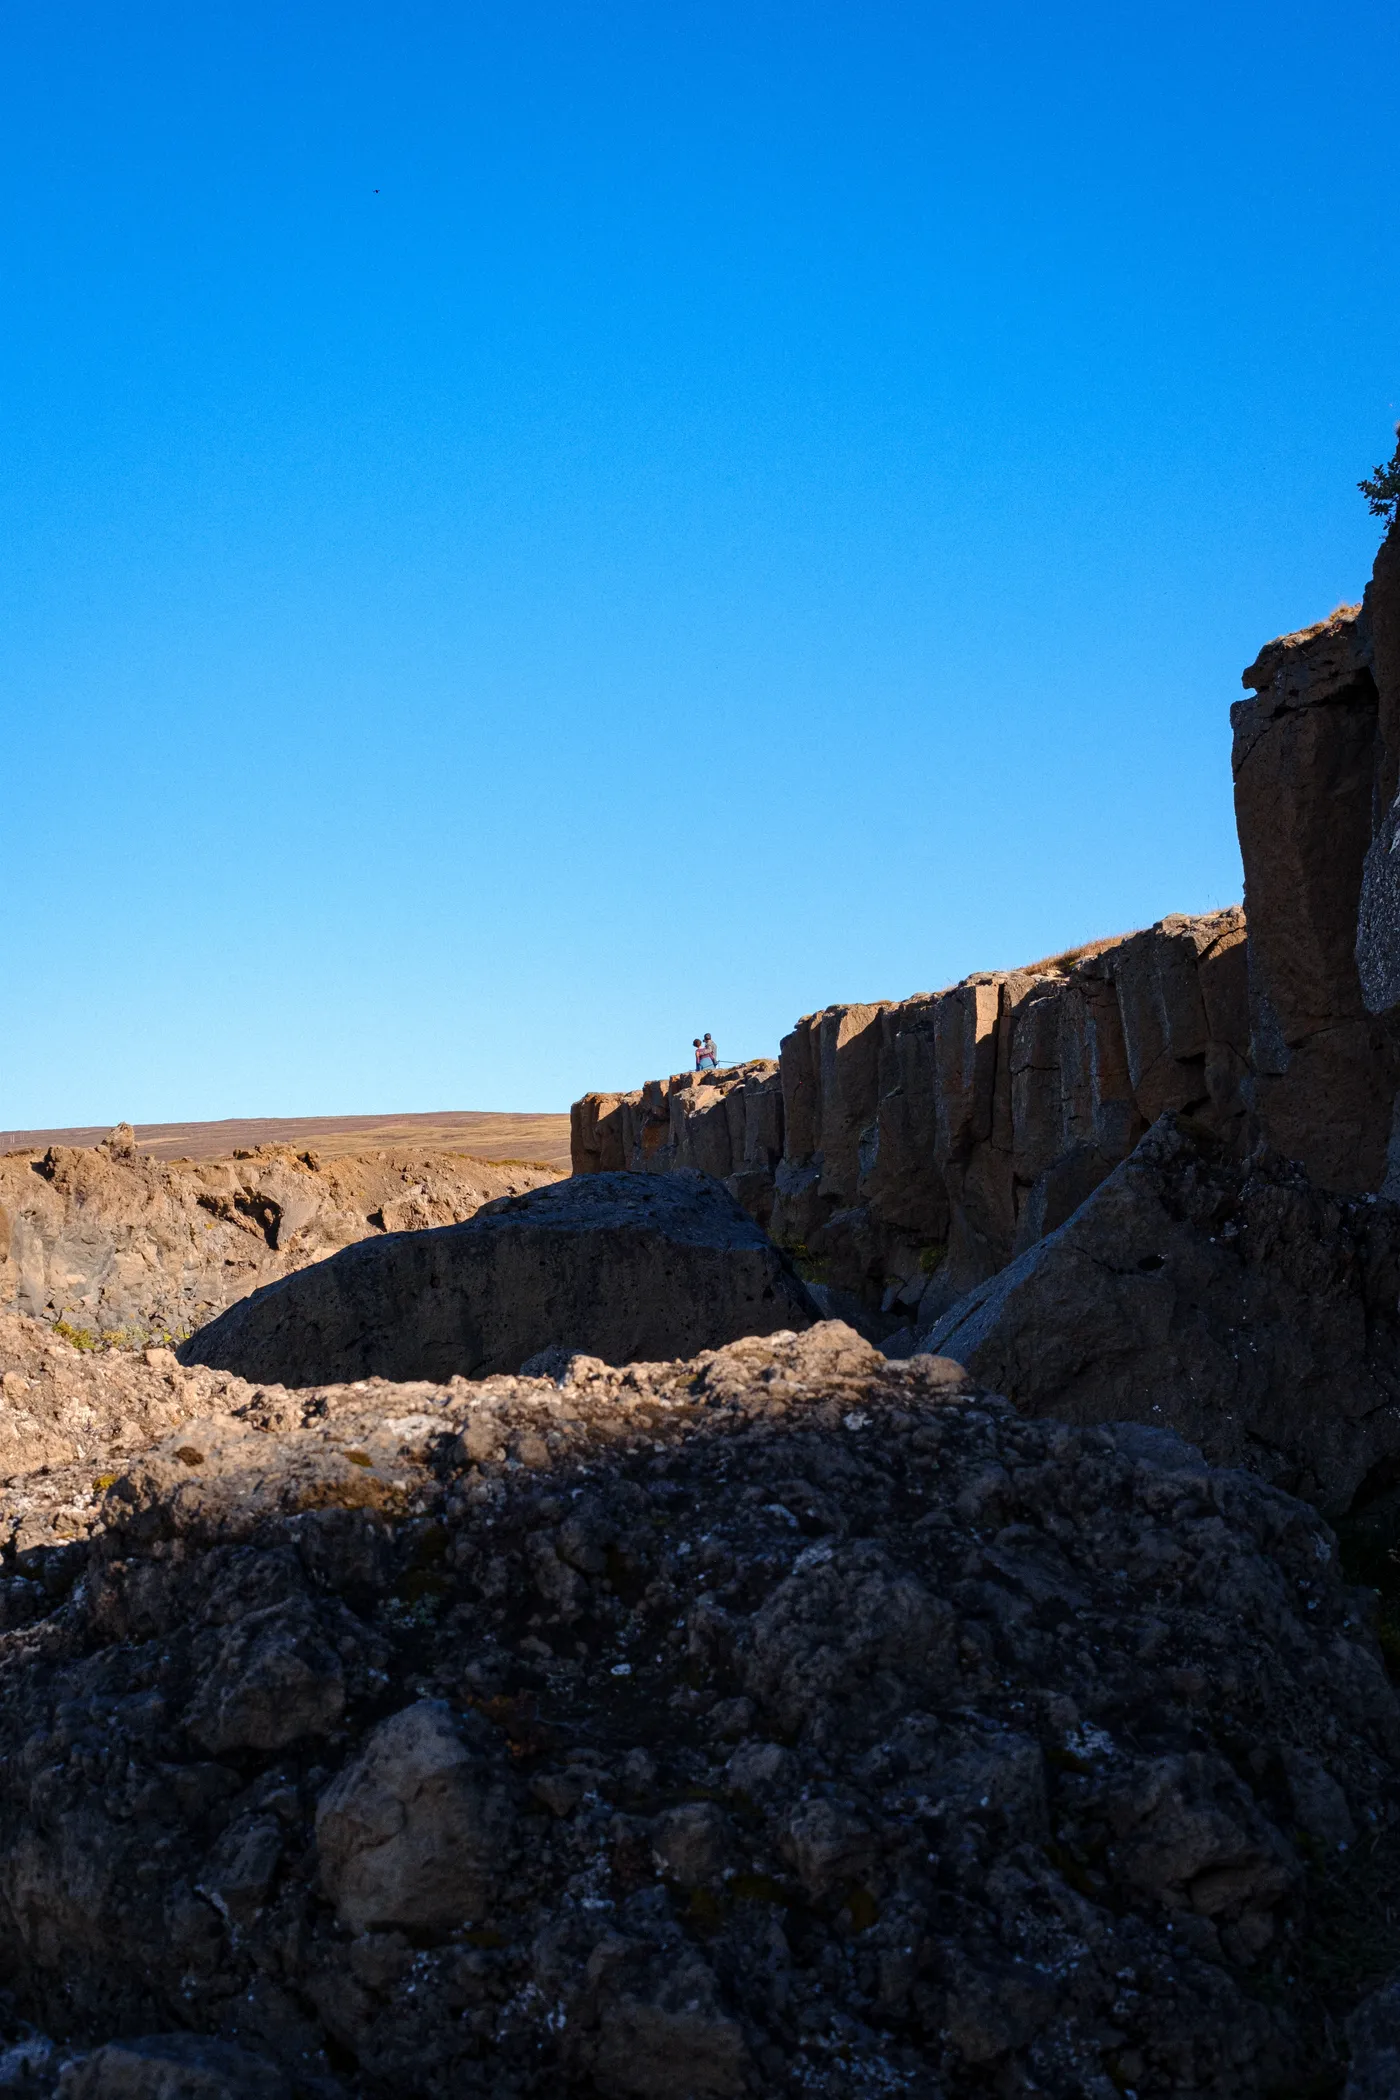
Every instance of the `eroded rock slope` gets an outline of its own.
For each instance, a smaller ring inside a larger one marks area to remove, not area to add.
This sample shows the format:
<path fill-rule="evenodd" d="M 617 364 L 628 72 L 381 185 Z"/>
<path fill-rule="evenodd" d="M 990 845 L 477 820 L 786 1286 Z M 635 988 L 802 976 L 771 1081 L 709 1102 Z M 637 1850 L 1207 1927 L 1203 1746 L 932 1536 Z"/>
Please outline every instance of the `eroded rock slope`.
<path fill-rule="evenodd" d="M 319 2096 L 881 2094 L 1264 2095 L 1326 2072 L 1350 2007 L 1395 1955 L 1374 1875 L 1395 1847 L 1400 1718 L 1360 1596 L 1341 1581 L 1332 1536 L 1312 1510 L 1245 1473 L 1213 1470 L 1170 1434 L 1024 1420 L 942 1359 L 889 1363 L 837 1322 L 619 1371 L 576 1355 L 551 1379 L 282 1391 L 154 1361 L 139 1374 L 178 1390 L 189 1417 L 108 1485 L 76 1463 L 12 1483 L 0 1676 L 0 1959 L 31 2093 Z"/>
<path fill-rule="evenodd" d="M 121 1126 L 96 1148 L 57 1147 L 37 1156 L 21 1153 L 0 1158 L 0 1306 L 55 1321 L 92 1335 L 156 1340 L 183 1336 L 250 1291 L 366 1237 L 461 1222 L 484 1203 L 558 1178 L 549 1167 L 508 1166 L 440 1153 L 421 1157 L 385 1150 L 320 1162 L 315 1154 L 274 1146 L 224 1160 L 166 1162 L 139 1155 L 128 1126 Z"/>

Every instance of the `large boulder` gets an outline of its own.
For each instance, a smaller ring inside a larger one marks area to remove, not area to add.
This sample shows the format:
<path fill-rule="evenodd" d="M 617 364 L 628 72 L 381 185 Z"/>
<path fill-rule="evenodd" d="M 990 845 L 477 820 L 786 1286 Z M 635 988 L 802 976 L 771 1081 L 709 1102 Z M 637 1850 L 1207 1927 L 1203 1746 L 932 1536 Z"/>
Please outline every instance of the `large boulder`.
<path fill-rule="evenodd" d="M 697 1172 L 661 1177 L 614 1173 L 559 1183 L 489 1205 L 463 1225 L 364 1242 L 251 1295 L 195 1335 L 181 1352 L 183 1360 L 236 1371 L 244 1377 L 300 1386 L 373 1376 L 395 1379 L 478 1377 L 513 1371 L 551 1347 L 581 1351 L 615 1364 L 685 1356 L 747 1336 L 808 1327 L 818 1311 L 791 1264 L 722 1186 Z"/>
<path fill-rule="evenodd" d="M 508 1795 L 464 1745 L 444 1702 L 421 1700 L 382 1723 L 322 1797 L 315 1816 L 322 1885 L 343 1924 L 353 1931 L 388 1926 L 438 1930 L 486 1915 L 509 1843 L 512 1815 Z"/>
<path fill-rule="evenodd" d="M 1180 1119 L 1164 1115 L 1133 1152 L 1067 1221 L 990 1281 L 967 1294 L 930 1329 L 920 1345 L 956 1358 L 981 1382 L 1008 1394 L 1024 1413 L 1087 1423 L 1127 1419 L 1176 1429 L 1220 1463 L 1247 1464 L 1336 1514 L 1347 1510 L 1364 1484 L 1387 1485 L 1400 1449 L 1400 1208 L 1373 1198 L 1353 1202 L 1316 1190 L 1298 1167 L 1262 1150 L 1240 1164 Z"/>

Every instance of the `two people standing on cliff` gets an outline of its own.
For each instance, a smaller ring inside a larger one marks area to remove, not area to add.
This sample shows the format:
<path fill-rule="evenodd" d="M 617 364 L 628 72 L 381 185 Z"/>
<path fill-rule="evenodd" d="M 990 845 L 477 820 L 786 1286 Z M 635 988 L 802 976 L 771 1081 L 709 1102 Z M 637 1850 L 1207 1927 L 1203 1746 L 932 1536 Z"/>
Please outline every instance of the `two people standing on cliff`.
<path fill-rule="evenodd" d="M 712 1037 L 707 1030 L 703 1038 L 692 1039 L 695 1052 L 695 1067 L 696 1071 L 713 1070 L 717 1068 L 717 1051 Z"/>

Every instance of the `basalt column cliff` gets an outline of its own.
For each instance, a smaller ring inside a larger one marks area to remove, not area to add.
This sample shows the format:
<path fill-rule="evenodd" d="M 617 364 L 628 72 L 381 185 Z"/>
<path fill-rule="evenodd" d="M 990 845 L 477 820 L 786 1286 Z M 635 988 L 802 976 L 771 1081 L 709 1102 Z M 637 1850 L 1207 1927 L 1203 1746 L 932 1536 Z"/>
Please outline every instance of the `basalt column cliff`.
<path fill-rule="evenodd" d="M 1194 1113 L 1225 1133 L 1244 1119 L 1248 1032 L 1243 915 L 1238 908 L 1200 919 L 1171 918 L 1146 932 L 1009 973 L 978 975 L 947 991 L 894 1003 L 831 1007 L 798 1022 L 774 1062 L 650 1083 L 636 1094 L 587 1096 L 574 1107 L 574 1172 L 621 1165 L 656 1172 L 687 1164 L 721 1177 L 780 1241 L 801 1251 L 821 1280 L 926 1321 L 1071 1213 L 1167 1108 Z"/>
<path fill-rule="evenodd" d="M 1317 1189 L 1351 1197 L 1400 1195 L 1400 1145 L 1392 1147 L 1400 1047 L 1400 537 L 1391 529 L 1362 604 L 1267 646 L 1243 679 L 1255 694 L 1233 708 L 1235 799 L 1245 874 L 1245 905 L 1202 917 L 1170 917 L 1145 931 L 900 1002 L 833 1006 L 799 1021 L 773 1061 L 650 1082 L 635 1093 L 588 1093 L 573 1110 L 573 1171 L 700 1169 L 716 1176 L 824 1282 L 922 1331 L 959 1298 L 1065 1222 L 1168 1111 L 1229 1158 L 1243 1160 L 1262 1144 L 1300 1166 Z"/>

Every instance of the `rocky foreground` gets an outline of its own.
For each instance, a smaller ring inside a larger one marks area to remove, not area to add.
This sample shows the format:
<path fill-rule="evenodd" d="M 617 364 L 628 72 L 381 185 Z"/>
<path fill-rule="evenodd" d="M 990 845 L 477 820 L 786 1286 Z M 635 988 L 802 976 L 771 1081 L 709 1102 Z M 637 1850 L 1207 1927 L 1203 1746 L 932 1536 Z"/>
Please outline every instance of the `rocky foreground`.
<path fill-rule="evenodd" d="M 0 1667 L 0 1946 L 9 2030 L 0 2093 L 250 2100 L 368 2096 L 1087 2095 L 1239 2096 L 1341 2090 L 1346 2020 L 1360 2001 L 1351 2093 L 1381 2093 L 1397 2021 L 1371 1990 L 1400 1959 L 1387 1905 L 1400 1857 L 1400 1711 L 1372 1634 L 1369 1595 L 1346 1587 L 1332 1534 L 1311 1508 L 1245 1472 L 1213 1469 L 1169 1432 L 1024 1420 L 944 1358 L 892 1362 L 832 1321 L 659 1365 L 560 1358 L 553 1377 L 281 1390 L 178 1364 L 159 1349 L 120 1367 L 157 1440 L 126 1463 L 67 1458 L 13 1477 L 0 1502 L 5 1559 Z M 21 1322 L 52 1415 L 93 1364 Z"/>

